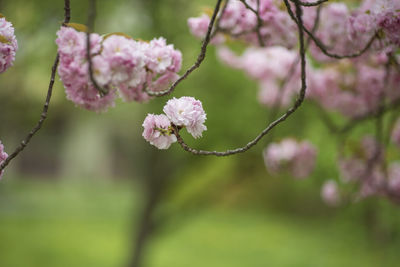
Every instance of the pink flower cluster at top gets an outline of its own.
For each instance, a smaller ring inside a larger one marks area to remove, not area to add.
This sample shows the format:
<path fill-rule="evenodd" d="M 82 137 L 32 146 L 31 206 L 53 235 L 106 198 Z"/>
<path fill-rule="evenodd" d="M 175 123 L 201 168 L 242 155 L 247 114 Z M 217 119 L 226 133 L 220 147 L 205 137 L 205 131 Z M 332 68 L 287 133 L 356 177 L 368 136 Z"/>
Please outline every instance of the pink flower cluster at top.
<path fill-rule="evenodd" d="M 56 41 L 60 58 L 59 74 L 66 89 L 67 97 L 77 105 L 90 110 L 101 111 L 114 104 L 117 91 L 125 101 L 137 101 L 141 102 L 149 99 L 149 95 L 145 92 L 146 88 L 151 91 L 165 90 L 172 82 L 176 81 L 178 77 L 177 73 L 181 67 L 182 54 L 174 49 L 173 45 L 167 45 L 164 38 L 154 39 L 150 42 L 136 41 L 125 36 L 117 34 L 102 37 L 97 34 L 90 34 L 91 44 L 90 48 L 93 66 L 93 76 L 98 85 L 110 91 L 105 96 L 101 96 L 98 91 L 90 81 L 86 49 L 86 33 L 77 31 L 70 27 L 63 27 L 57 32 L 58 37 Z"/>
<path fill-rule="evenodd" d="M 322 8 L 316 36 L 334 53 L 343 54 L 353 53 L 364 47 L 375 34 L 380 32 L 380 40 L 373 43 L 375 47 L 381 49 L 392 49 L 400 46 L 400 2 L 396 0 L 366 0 L 359 8 L 350 11 L 345 3 L 329 3 Z M 297 41 L 296 32 L 296 26 L 290 18 L 282 1 L 274 0 L 260 0 L 259 13 L 262 23 L 259 31 L 263 41 L 266 46 L 280 45 L 289 48 L 295 47 Z M 223 14 L 219 14 L 219 31 L 214 37 L 213 43 L 218 44 L 225 42 L 225 34 L 254 45 L 259 45 L 258 36 L 254 29 L 257 25 L 257 16 L 239 0 L 232 0 L 228 4 Z M 199 17 L 188 18 L 188 25 L 192 34 L 200 39 L 205 36 L 210 19 L 209 15 L 203 14 Z M 303 9 L 304 13 L 304 24 L 309 30 L 313 28 L 316 16 L 317 7 L 308 7 Z M 312 44 L 311 49 L 313 56 L 320 60 L 331 60 L 319 50 L 316 45 Z M 257 0 L 247 0 L 246 2 L 253 10 L 257 10 Z M 315 2 L 315 0 L 309 0 L 303 2 Z"/>
<path fill-rule="evenodd" d="M 2 164 L 4 160 L 8 157 L 8 154 L 4 152 L 4 147 L 2 143 L 1 142 L 0 140 L 0 165 Z M 0 180 L 2 176 L 4 172 L 5 171 L 0 171 Z"/>
<path fill-rule="evenodd" d="M 180 98 L 174 98 L 169 100 L 164 107 L 163 110 L 166 115 L 162 114 L 160 115 L 148 114 L 143 123 L 144 130 L 142 136 L 151 144 L 160 149 L 165 149 L 169 148 L 171 144 L 177 141 L 172 125 L 182 128 L 185 127 L 190 134 L 195 138 L 201 137 L 203 131 L 207 130 L 207 128 L 204 124 L 206 119 L 206 115 L 203 109 L 201 102 L 192 97 L 182 97 Z"/>
<path fill-rule="evenodd" d="M 272 143 L 264 150 L 263 154 L 265 163 L 268 170 L 272 173 L 276 173 L 285 169 L 289 170 L 292 175 L 297 178 L 305 178 L 309 176 L 313 169 L 315 164 L 316 154 L 317 153 L 316 149 L 310 142 L 306 141 L 299 142 L 291 138 L 283 139 L 280 143 Z"/>
<path fill-rule="evenodd" d="M 315 36 L 328 48 L 330 52 L 341 55 L 352 54 L 364 48 L 369 41 L 375 34 L 379 37 L 373 42 L 372 47 L 376 50 L 388 52 L 393 51 L 400 47 L 400 2 L 396 0 L 368 0 L 362 2 L 358 9 L 349 10 L 345 3 L 332 3 L 323 7 L 320 16 L 320 22 Z M 305 25 L 308 29 L 312 29 L 316 15 L 316 7 L 305 9 L 304 19 Z M 327 57 L 312 41 L 311 46 L 311 53 L 318 61 L 331 61 L 334 59 Z"/>
<path fill-rule="evenodd" d="M 17 40 L 14 33 L 14 29 L 11 23 L 7 21 L 4 17 L 0 17 L 0 73 L 4 72 L 5 70 L 11 66 L 12 66 L 13 62 L 15 59 L 15 55 L 18 48 Z"/>
<path fill-rule="evenodd" d="M 268 46 L 279 45 L 291 48 L 295 46 L 297 41 L 296 32 L 296 26 L 288 15 L 285 9 L 280 2 L 273 0 L 260 0 L 260 16 L 263 22 L 260 32 L 264 43 Z M 219 14 L 219 33 L 213 37 L 212 43 L 219 44 L 225 41 L 224 35 L 230 35 L 230 37 L 236 38 L 251 44 L 257 45 L 259 41 L 257 35 L 254 29 L 257 25 L 257 16 L 240 1 L 236 0 L 232 0 L 228 4 L 223 14 Z M 188 25 L 192 34 L 197 37 L 202 39 L 206 34 L 208 25 L 210 21 L 210 17 L 204 13 L 200 17 L 188 18 Z M 257 8 L 257 0 L 248 0 L 247 2 L 255 11 Z"/>
<path fill-rule="evenodd" d="M 375 111 L 385 98 L 394 101 L 400 98 L 400 73 L 395 71 L 386 76 L 385 71 L 389 58 L 386 53 L 394 49 L 393 43 L 380 39 L 375 42 L 388 45 L 384 50 L 372 50 L 360 57 L 341 60 L 313 68 L 309 63 L 306 67 L 307 71 L 308 97 L 316 101 L 327 110 L 339 112 L 348 117 L 356 117 Z M 258 96 L 261 103 L 271 107 L 287 107 L 300 88 L 300 72 L 298 64 L 291 73 L 292 65 L 298 61 L 297 51 L 291 50 L 282 46 L 250 47 L 245 49 L 242 55 L 238 56 L 227 47 L 219 45 L 218 50 L 218 56 L 225 63 L 233 68 L 242 69 L 252 78 L 258 80 L 260 89 Z M 354 31 L 358 33 L 363 32 L 361 36 L 365 39 L 355 38 L 359 43 L 353 41 L 346 32 L 350 27 L 346 18 L 350 20 L 355 17 L 358 11 L 353 14 L 349 12 L 347 6 L 342 3 L 332 3 L 322 8 L 321 18 L 319 30 L 316 35 L 334 51 L 339 54 L 353 53 L 365 45 L 374 33 L 369 35 L 360 29 Z M 315 18 L 315 7 L 304 8 L 304 18 L 306 26 L 311 28 Z M 312 55 L 318 60 L 326 61 L 327 57 L 314 44 L 311 48 Z M 374 17 L 369 13 L 362 13 L 369 18 L 382 16 L 382 11 L 376 11 Z M 400 14 L 394 9 L 395 5 L 387 5 L 392 7 L 384 10 L 391 10 L 390 14 Z M 400 61 L 400 56 L 393 55 Z M 400 27 L 396 27 L 397 31 L 400 32 Z M 189 25 L 194 23 L 192 18 Z M 361 6 L 360 11 L 366 8 Z M 343 48 L 338 48 L 339 44 Z"/>

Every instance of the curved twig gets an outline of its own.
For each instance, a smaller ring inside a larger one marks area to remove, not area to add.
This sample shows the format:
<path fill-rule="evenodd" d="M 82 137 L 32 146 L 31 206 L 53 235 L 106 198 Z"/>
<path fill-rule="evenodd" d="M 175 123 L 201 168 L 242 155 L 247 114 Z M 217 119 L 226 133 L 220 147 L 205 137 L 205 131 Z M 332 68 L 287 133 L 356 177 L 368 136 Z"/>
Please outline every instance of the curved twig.
<path fill-rule="evenodd" d="M 102 96 L 106 95 L 108 92 L 108 90 L 99 86 L 99 85 L 95 79 L 93 73 L 93 66 L 91 54 L 90 49 L 90 34 L 92 31 L 94 27 L 94 23 L 96 15 L 96 0 L 90 0 L 89 2 L 88 15 L 88 20 L 87 25 L 88 29 L 86 33 L 86 55 L 88 63 L 88 71 L 90 80 L 94 86 L 100 94 Z"/>
<path fill-rule="evenodd" d="M 344 55 L 340 55 L 335 53 L 329 52 L 325 44 L 320 40 L 309 30 L 302 24 L 303 29 L 307 34 L 314 42 L 326 56 L 338 59 L 358 57 L 365 53 L 371 46 L 377 37 L 377 33 L 376 33 L 372 36 L 371 37 L 365 46 L 360 51 L 350 54 Z M 288 13 L 291 17 L 297 24 L 296 19 L 296 18 L 289 5 L 288 9 Z M 290 0 L 292 1 L 299 2 L 296 0 Z M 287 0 L 284 0 L 286 5 Z"/>
<path fill-rule="evenodd" d="M 215 5 L 214 11 L 209 24 L 208 27 L 207 33 L 203 41 L 200 52 L 195 63 L 177 80 L 171 85 L 169 89 L 162 91 L 154 92 L 156 91 L 150 91 L 147 89 L 144 91 L 151 96 L 164 96 L 169 94 L 173 92 L 177 85 L 185 79 L 196 69 L 200 66 L 205 57 L 207 49 L 207 47 L 211 39 L 211 35 L 214 23 L 216 19 L 216 17 L 220 8 L 222 0 L 217 0 L 216 7 Z"/>
<path fill-rule="evenodd" d="M 296 10 L 296 24 L 298 25 L 299 39 L 300 46 L 299 47 L 299 51 L 301 62 L 301 87 L 299 95 L 295 102 L 293 106 L 286 111 L 283 115 L 274 121 L 269 124 L 257 137 L 251 141 L 245 146 L 234 149 L 223 151 L 214 151 L 198 150 L 190 147 L 186 144 L 182 138 L 179 133 L 179 129 L 173 124 L 174 133 L 176 136 L 178 142 L 184 150 L 193 154 L 198 155 L 204 155 L 227 156 L 244 152 L 248 150 L 254 146 L 268 133 L 276 126 L 285 120 L 300 107 L 304 100 L 307 86 L 306 81 L 306 70 L 305 47 L 301 5 L 295 2 Z M 284 0 L 288 6 L 287 0 Z"/>
<path fill-rule="evenodd" d="M 309 2 L 297 1 L 299 4 L 305 7 L 309 7 L 318 6 L 325 2 L 327 2 L 330 0 L 318 0 L 318 1 L 310 3 Z M 294 2 L 293 0 L 290 1 Z"/>
<path fill-rule="evenodd" d="M 33 136 L 40 130 L 45 120 L 46 120 L 53 89 L 55 78 L 56 73 L 59 62 L 59 54 L 57 54 L 52 67 L 51 70 L 50 80 L 47 94 L 40 118 L 35 126 L 21 142 L 17 148 L 8 156 L 6 160 L 4 160 L 0 166 L 0 172 L 5 169 L 8 165 L 19 153 L 23 151 L 30 141 Z M 64 0 L 64 19 L 63 24 L 69 23 L 70 19 L 70 0 Z"/>

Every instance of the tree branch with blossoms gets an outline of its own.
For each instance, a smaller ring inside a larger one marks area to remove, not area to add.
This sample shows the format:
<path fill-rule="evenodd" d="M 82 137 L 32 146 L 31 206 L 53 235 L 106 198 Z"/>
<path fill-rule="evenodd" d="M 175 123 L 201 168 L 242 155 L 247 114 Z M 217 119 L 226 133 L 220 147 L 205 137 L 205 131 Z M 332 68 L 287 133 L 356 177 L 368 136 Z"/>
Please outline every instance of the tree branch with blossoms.
<path fill-rule="evenodd" d="M 202 39 L 200 50 L 195 62 L 180 76 L 182 54 L 162 37 L 147 42 L 136 39 L 119 32 L 102 35 L 93 32 L 96 13 L 96 0 L 89 1 L 87 26 L 71 23 L 69 1 L 64 3 L 65 17 L 61 28 L 57 33 L 58 53 L 53 66 L 46 100 L 38 123 L 10 156 L 6 155 L 2 144 L 0 148 L 0 173 L 26 146 L 46 119 L 57 69 L 69 100 L 79 107 L 98 112 L 105 111 L 115 104 L 115 99 L 120 97 L 125 101 L 145 102 L 153 98 L 171 94 L 181 82 L 200 66 L 205 59 L 208 45 L 216 45 L 219 56 L 223 62 L 232 67 L 243 70 L 252 78 L 257 80 L 260 88 L 259 97 L 261 104 L 272 107 L 270 123 L 252 140 L 243 146 L 223 151 L 198 150 L 187 146 L 179 132 L 185 129 L 195 138 L 199 138 L 207 128 L 205 124 L 206 114 L 200 101 L 191 97 L 171 98 L 164 107 L 164 114 L 149 114 L 143 122 L 143 137 L 153 145 L 161 149 L 166 149 L 176 141 L 184 150 L 197 155 L 227 156 L 245 152 L 253 147 L 274 128 L 291 116 L 302 105 L 306 98 L 316 102 L 321 110 L 321 114 L 331 131 L 345 136 L 357 125 L 376 118 L 376 130 L 375 139 L 380 143 L 389 141 L 380 140 L 380 136 L 390 136 L 393 143 L 397 144 L 400 134 L 399 123 L 392 118 L 386 132 L 378 134 L 385 126 L 385 114 L 399 106 L 400 93 L 396 89 L 399 79 L 398 50 L 400 46 L 399 26 L 400 22 L 399 5 L 392 0 L 376 0 L 365 2 L 350 12 L 345 4 L 323 0 L 283 0 L 284 6 L 270 0 L 247 0 L 227 1 L 217 0 L 211 16 L 204 14 L 198 18 L 190 18 L 187 23 L 193 35 Z M 300 156 L 305 150 L 311 159 L 316 152 L 302 142 L 284 140 L 279 144 L 270 144 L 264 153 L 266 164 L 273 162 L 273 169 L 279 169 L 280 161 L 292 161 L 293 170 L 297 168 Z M 12 27 L 1 17 L 0 43 L 10 51 L 0 70 L 5 71 L 12 63 L 17 46 Z M 368 141 L 360 141 L 363 157 L 348 158 L 368 166 L 381 174 L 373 162 L 369 162 Z M 329 111 L 337 111 L 349 119 L 343 126 L 337 126 L 329 117 Z M 239 56 L 228 48 L 227 39 L 241 42 L 245 46 L 243 54 Z M 277 160 L 271 159 L 271 155 L 288 146 L 293 153 Z M 273 120 L 281 108 L 287 108 L 281 116 Z M 368 180 L 364 177 L 356 177 L 360 184 Z M 391 181 L 399 178 L 385 178 L 392 189 Z M 386 63 L 387 71 L 382 70 Z M 338 159 L 344 163 L 347 159 Z"/>
<path fill-rule="evenodd" d="M 287 119 L 287 118 L 299 108 L 304 100 L 307 86 L 306 81 L 306 69 L 305 50 L 304 37 L 302 23 L 302 10 L 300 5 L 296 3 L 296 23 L 298 24 L 299 40 L 300 45 L 299 50 L 301 65 L 301 87 L 300 91 L 299 96 L 292 107 L 286 111 L 283 115 L 276 120 L 272 122 L 254 139 L 247 144 L 245 146 L 229 150 L 223 151 L 214 151 L 198 150 L 191 148 L 186 144 L 181 136 L 180 137 L 179 131 L 180 129 L 176 126 L 187 126 L 185 125 L 178 125 L 172 124 L 173 131 L 176 137 L 178 142 L 184 150 L 193 154 L 200 155 L 204 155 L 227 156 L 245 152 L 254 146 L 267 134 L 276 126 Z"/>
<path fill-rule="evenodd" d="M 50 80 L 49 84 L 47 94 L 40 118 L 35 126 L 21 142 L 20 144 L 9 156 L 2 160 L 0 159 L 1 164 L 0 165 L 0 178 L 3 171 L 6 167 L 19 153 L 23 151 L 28 144 L 32 138 L 41 128 L 43 124 L 47 117 L 49 107 L 53 89 L 55 78 L 56 73 L 59 62 L 59 55 L 58 52 L 55 59 L 51 71 Z M 64 0 L 64 19 L 63 24 L 67 24 L 70 20 L 71 16 L 70 4 L 70 0 Z M 4 156 L 5 153 L 1 151 L 3 149 L 0 149 L 0 153 L 2 152 Z"/>

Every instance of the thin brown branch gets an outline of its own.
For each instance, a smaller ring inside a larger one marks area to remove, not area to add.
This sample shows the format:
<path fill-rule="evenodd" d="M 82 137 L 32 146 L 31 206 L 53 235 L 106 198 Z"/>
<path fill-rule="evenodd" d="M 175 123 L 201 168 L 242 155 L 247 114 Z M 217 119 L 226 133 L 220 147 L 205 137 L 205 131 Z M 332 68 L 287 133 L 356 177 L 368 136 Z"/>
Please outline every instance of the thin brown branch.
<path fill-rule="evenodd" d="M 214 23 L 216 19 L 216 17 L 220 8 L 222 0 L 217 0 L 217 2 L 212 15 L 208 28 L 207 32 L 202 44 L 200 52 L 195 63 L 176 81 L 171 85 L 169 89 L 163 91 L 153 92 L 155 91 L 150 91 L 146 89 L 146 93 L 150 95 L 151 96 L 163 96 L 168 95 L 174 91 L 174 89 L 196 69 L 200 67 L 201 64 L 205 58 L 207 49 L 207 47 L 211 39 L 211 35 Z"/>
<path fill-rule="evenodd" d="M 254 13 L 257 19 L 257 24 L 253 30 L 252 32 L 255 31 L 257 35 L 258 42 L 261 47 L 265 47 L 265 43 L 262 37 L 262 35 L 260 29 L 263 23 L 263 20 L 261 19 L 259 9 L 260 11 L 260 0 L 257 0 L 256 4 L 257 4 L 256 10 L 248 4 L 245 0 L 240 0 L 244 5 L 247 9 Z"/>
<path fill-rule="evenodd" d="M 301 6 L 297 3 L 295 3 L 296 9 L 296 24 L 298 25 L 299 39 L 300 46 L 299 47 L 299 52 L 301 60 L 301 87 L 299 95 L 295 102 L 293 106 L 286 111 L 283 115 L 274 121 L 269 124 L 257 137 L 245 145 L 245 146 L 234 149 L 223 151 L 213 151 L 199 150 L 192 148 L 187 145 L 179 134 L 179 129 L 173 124 L 174 133 L 176 136 L 178 142 L 184 150 L 196 155 L 204 155 L 227 156 L 245 152 L 254 146 L 268 133 L 276 126 L 284 121 L 300 107 L 304 100 L 307 86 L 306 81 L 306 70 L 305 47 L 303 27 L 302 12 Z M 288 6 L 287 0 L 284 0 Z"/>
<path fill-rule="evenodd" d="M 317 0 L 319 1 L 308 3 L 310 2 L 297 1 L 299 4 L 305 7 L 309 7 L 318 6 L 325 2 L 327 2 L 330 0 Z M 292 0 L 291 0 L 292 2 L 294 1 Z"/>
<path fill-rule="evenodd" d="M 256 15 L 258 15 L 258 11 L 252 7 L 244 0 L 240 0 L 240 2 L 242 2 L 245 6 L 245 7 L 251 11 Z M 259 2 L 259 0 L 256 1 Z"/>
<path fill-rule="evenodd" d="M 106 95 L 107 94 L 109 90 L 106 89 L 101 87 L 97 82 L 94 77 L 93 72 L 93 65 L 92 58 L 90 50 L 90 35 L 94 27 L 94 23 L 96 16 L 96 0 L 91 0 L 89 1 L 88 14 L 88 18 L 87 25 L 88 29 L 86 35 L 86 51 L 87 55 L 86 55 L 88 63 L 88 71 L 90 80 L 93 85 L 100 94 L 102 96 Z"/>
<path fill-rule="evenodd" d="M 229 3 L 229 0 L 225 0 L 227 1 L 224 1 L 224 4 L 219 15 L 216 20 L 214 28 L 211 34 L 210 39 L 214 38 L 214 37 L 218 32 L 222 32 L 225 31 L 221 28 L 220 27 L 220 22 L 224 14 Z"/>
<path fill-rule="evenodd" d="M 279 89 L 279 93 L 274 100 L 273 109 L 269 117 L 269 121 L 271 121 L 276 117 L 279 110 L 282 104 L 282 99 L 284 94 L 287 89 L 287 86 L 290 79 L 294 74 L 296 70 L 296 68 L 300 60 L 300 55 L 298 55 L 296 59 L 291 65 L 288 72 L 287 73 L 284 80 L 282 82 Z M 322 9 L 322 5 L 319 5 L 317 9 L 317 13 L 312 30 L 312 32 L 315 32 L 318 28 L 319 23 L 320 19 L 320 14 Z M 307 50 L 309 46 L 310 42 L 310 37 L 308 36 L 305 42 L 305 50 Z"/>
<path fill-rule="evenodd" d="M 326 56 L 338 59 L 358 57 L 365 53 L 371 46 L 377 37 L 377 33 L 376 33 L 372 36 L 371 37 L 367 43 L 362 49 L 357 52 L 350 54 L 345 55 L 341 55 L 334 53 L 330 52 L 324 43 L 320 40 L 309 30 L 303 25 L 303 29 L 307 34 L 314 42 Z M 296 18 L 289 5 L 288 9 L 288 13 L 291 17 L 297 24 L 296 19 Z M 290 1 L 299 2 L 296 0 L 292 0 Z"/>
<path fill-rule="evenodd" d="M 49 84 L 47 94 L 43 108 L 39 120 L 32 130 L 28 134 L 21 142 L 17 148 L 10 154 L 6 160 L 4 160 L 0 166 L 0 172 L 5 169 L 8 165 L 19 153 L 23 151 L 28 144 L 32 138 L 41 128 L 43 124 L 47 117 L 49 107 L 53 88 L 55 80 L 55 77 L 59 61 L 59 57 L 58 52 L 55 59 L 51 71 L 50 80 Z M 64 24 L 70 22 L 70 0 L 64 0 Z"/>
<path fill-rule="evenodd" d="M 261 34 L 261 30 L 260 30 L 263 23 L 263 21 L 260 16 L 260 0 L 257 0 L 257 10 L 256 14 L 257 20 L 256 32 L 259 44 L 261 47 L 265 47 L 265 43 L 263 39 Z"/>

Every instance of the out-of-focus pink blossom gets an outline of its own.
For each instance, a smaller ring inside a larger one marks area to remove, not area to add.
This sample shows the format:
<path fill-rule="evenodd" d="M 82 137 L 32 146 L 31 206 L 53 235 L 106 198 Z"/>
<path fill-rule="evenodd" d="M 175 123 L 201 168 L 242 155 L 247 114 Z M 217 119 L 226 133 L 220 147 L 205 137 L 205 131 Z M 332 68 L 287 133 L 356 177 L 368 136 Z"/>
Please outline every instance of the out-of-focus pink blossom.
<path fill-rule="evenodd" d="M 285 107 L 289 105 L 293 96 L 296 95 L 300 87 L 300 70 L 298 65 L 292 70 L 293 63 L 296 63 L 297 56 L 296 52 L 280 46 L 270 46 L 272 47 L 258 48 L 249 48 L 240 56 L 236 56 L 228 47 L 220 47 L 218 53 L 222 61 L 234 68 L 243 69 L 250 77 L 259 81 L 260 89 L 258 96 L 261 103 L 270 107 L 279 106 Z M 292 71 L 290 77 L 286 76 Z M 284 87 L 282 87 L 282 83 L 286 83 Z"/>
<path fill-rule="evenodd" d="M 307 141 L 299 142 L 291 138 L 283 139 L 280 143 L 272 143 L 263 151 L 264 161 L 268 169 L 271 173 L 275 173 L 281 171 L 285 168 L 289 170 L 292 175 L 297 178 L 305 178 L 309 176 L 312 171 L 314 167 L 316 155 L 316 150 L 314 146 Z"/>
<path fill-rule="evenodd" d="M 3 161 L 7 159 L 8 155 L 4 150 L 4 147 L 1 141 L 0 142 L 0 166 L 3 162 Z M 5 171 L 0 171 L 0 180 L 2 176 L 4 172 Z"/>
<path fill-rule="evenodd" d="M 16 52 L 18 48 L 17 40 L 14 33 L 14 28 L 11 23 L 7 21 L 3 16 L 1 19 L 0 17 L 0 73 L 4 72 L 7 69 L 11 66 L 12 66 L 15 59 Z"/>
<path fill-rule="evenodd" d="M 254 30 L 257 25 L 257 18 L 253 11 L 249 9 L 240 1 L 230 1 L 224 10 L 224 14 L 218 13 L 219 27 L 223 34 L 218 33 L 214 35 L 211 41 L 212 44 L 220 44 L 225 41 L 224 34 L 229 34 L 233 39 L 238 39 L 247 43 L 258 46 L 260 45 L 259 39 L 257 34 Z M 260 31 L 262 42 L 268 46 L 278 45 L 293 48 L 296 43 L 296 25 L 291 19 L 285 10 L 282 10 L 277 2 L 272 0 L 260 0 L 259 13 L 262 23 Z M 211 18 L 203 13 L 200 17 L 194 18 L 189 18 L 188 25 L 190 30 L 193 35 L 200 38 L 205 36 L 210 19 Z M 257 9 L 257 0 L 247 0 L 246 3 L 255 10 Z"/>
<path fill-rule="evenodd" d="M 388 190 L 389 190 L 391 194 L 395 194 L 396 195 L 400 198 L 400 163 L 398 162 L 394 162 L 389 165 L 388 172 Z"/>
<path fill-rule="evenodd" d="M 359 190 L 358 197 L 363 198 L 373 195 L 379 194 L 383 192 L 385 183 L 385 175 L 383 169 L 384 158 L 383 157 L 384 153 L 383 148 L 375 139 L 370 136 L 366 136 L 361 140 L 359 145 L 354 145 L 354 152 L 348 157 L 339 159 L 339 168 L 341 175 L 341 179 L 345 182 L 353 182 L 359 185 Z"/>
<path fill-rule="evenodd" d="M 391 138 L 392 142 L 398 146 L 399 148 L 400 146 L 400 118 L 395 124 L 395 125 L 392 131 Z"/>
<path fill-rule="evenodd" d="M 340 202 L 340 196 L 338 188 L 338 186 L 335 180 L 327 180 L 323 185 L 321 189 L 321 196 L 324 202 L 328 205 L 333 206 L 337 206 Z"/>
<path fill-rule="evenodd" d="M 382 57 L 382 53 L 375 53 L 352 60 L 342 60 L 326 68 L 315 70 L 309 77 L 308 97 L 317 101 L 320 105 L 326 109 L 339 112 L 345 116 L 353 118 L 377 111 L 383 96 L 388 96 L 393 101 L 399 98 L 400 94 L 399 90 L 395 90 L 398 77 L 394 74 L 386 77 L 385 65 L 387 61 L 387 57 Z"/>
<path fill-rule="evenodd" d="M 163 110 L 173 124 L 177 126 L 181 126 L 186 127 L 187 131 L 195 138 L 201 137 L 204 130 L 208 130 L 204 123 L 206 119 L 206 114 L 204 110 L 200 101 L 192 97 L 182 97 L 180 98 L 176 98 L 170 99 L 164 107 Z"/>
<path fill-rule="evenodd" d="M 148 114 L 143 123 L 144 130 L 142 136 L 151 144 L 155 146 L 160 149 L 168 149 L 171 144 L 177 141 L 176 136 L 175 136 L 171 127 L 171 123 L 167 116 L 163 114 L 160 115 Z"/>
<path fill-rule="evenodd" d="M 203 38 L 206 35 L 210 21 L 210 17 L 208 15 L 204 14 L 203 14 L 199 17 L 188 18 L 188 25 L 190 30 L 193 35 L 199 38 Z"/>

